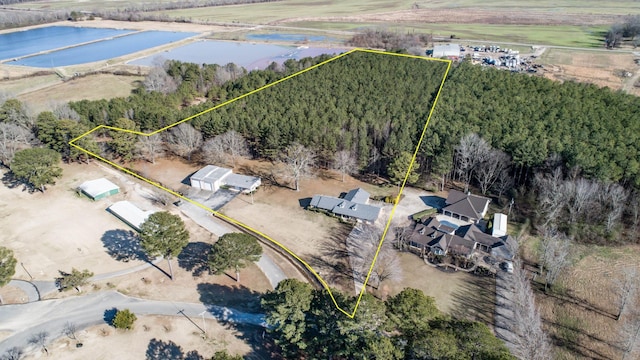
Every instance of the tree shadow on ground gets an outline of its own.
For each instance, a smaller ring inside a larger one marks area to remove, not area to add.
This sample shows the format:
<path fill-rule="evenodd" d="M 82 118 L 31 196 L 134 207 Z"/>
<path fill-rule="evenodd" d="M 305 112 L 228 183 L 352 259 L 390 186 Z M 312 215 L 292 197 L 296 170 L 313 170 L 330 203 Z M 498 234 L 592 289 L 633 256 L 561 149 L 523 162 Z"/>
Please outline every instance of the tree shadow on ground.
<path fill-rule="evenodd" d="M 6 171 L 2 177 L 2 182 L 7 188 L 12 189 L 16 188 L 20 186 L 24 186 L 23 187 L 22 191 L 28 191 L 29 193 L 33 193 L 37 190 L 34 187 L 23 181 L 14 176 L 14 174 L 10 171 Z"/>
<path fill-rule="evenodd" d="M 453 317 L 482 322 L 490 327 L 494 326 L 495 301 L 496 297 L 495 290 L 495 278 L 487 276 L 469 276 L 464 279 L 463 284 L 452 293 L 453 307 L 450 313 Z"/>
<path fill-rule="evenodd" d="M 118 310 L 116 309 L 118 308 L 112 308 L 104 311 L 103 318 L 103 319 L 108 325 L 112 325 Z"/>
<path fill-rule="evenodd" d="M 261 186 L 267 188 L 271 187 L 290 188 L 286 183 L 283 183 L 278 180 L 277 168 L 273 163 L 269 166 L 264 166 L 258 167 L 243 165 L 237 165 L 238 173 L 243 174 L 250 176 L 255 176 L 261 178 Z"/>
<path fill-rule="evenodd" d="M 332 286 L 341 288 L 343 290 L 348 289 L 349 293 L 353 287 L 354 275 L 349 260 L 349 253 L 346 244 L 346 240 L 352 230 L 352 226 L 342 226 L 332 230 L 327 239 L 327 241 L 320 245 L 320 255 L 316 254 L 306 254 L 305 256 L 310 266 L 318 271 L 318 269 L 328 269 L 328 272 L 325 271 L 320 274 L 324 280 L 328 282 Z"/>
<path fill-rule="evenodd" d="M 200 301 L 206 305 L 213 305 L 229 307 L 245 312 L 256 313 L 261 310 L 260 300 L 261 294 L 242 285 L 234 286 L 230 286 L 208 283 L 201 283 L 197 285 L 197 290 L 200 295 Z"/>
<path fill-rule="evenodd" d="M 164 341 L 153 338 L 149 342 L 146 354 L 146 360 L 204 360 L 204 357 L 200 355 L 197 351 L 193 350 L 186 353 L 183 351 L 182 347 L 170 340 L 168 341 Z"/>
<path fill-rule="evenodd" d="M 584 299 L 578 297 L 572 294 L 569 289 L 565 294 L 562 294 L 555 292 L 551 289 L 545 292 L 544 289 L 544 283 L 536 282 L 532 282 L 532 287 L 535 291 L 539 293 L 544 294 L 544 296 L 550 297 L 562 304 L 570 304 L 574 306 L 582 308 L 583 310 L 592 312 L 601 316 L 607 317 L 614 320 L 617 320 L 617 316 L 611 312 L 592 304 L 588 301 Z"/>
<path fill-rule="evenodd" d="M 276 360 L 281 360 L 283 359 L 278 352 L 277 348 L 273 340 L 264 328 L 258 326 L 237 324 L 239 325 L 228 325 L 238 332 L 236 336 L 239 339 L 249 343 L 251 347 L 251 351 L 242 357 L 245 359 L 252 360 L 267 360 L 271 359 Z"/>
<path fill-rule="evenodd" d="M 120 229 L 116 229 L 114 230 L 109 230 L 104 233 L 101 239 L 109 255 L 119 261 L 127 262 L 131 260 L 136 260 L 149 261 L 148 257 L 141 247 L 137 234 L 132 231 Z"/>
<path fill-rule="evenodd" d="M 210 271 L 207 263 L 208 259 L 208 255 L 211 251 L 212 245 L 204 242 L 190 242 L 182 251 L 177 258 L 179 266 L 187 271 L 191 271 L 193 276 L 199 277 L 204 273 Z"/>

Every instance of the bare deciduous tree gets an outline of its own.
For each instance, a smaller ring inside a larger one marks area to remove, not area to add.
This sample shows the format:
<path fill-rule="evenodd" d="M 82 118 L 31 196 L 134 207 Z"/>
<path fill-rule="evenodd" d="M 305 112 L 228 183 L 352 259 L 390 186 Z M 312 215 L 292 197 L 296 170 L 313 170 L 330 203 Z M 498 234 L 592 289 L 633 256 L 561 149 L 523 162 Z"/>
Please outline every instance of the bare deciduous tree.
<path fill-rule="evenodd" d="M 550 175 L 535 174 L 534 183 L 538 191 L 538 210 L 544 219 L 543 226 L 555 226 L 560 215 L 566 204 L 566 197 L 567 195 L 564 189 L 564 182 L 561 169 L 560 168 L 556 168 Z"/>
<path fill-rule="evenodd" d="M 7 352 L 0 357 L 1 360 L 19 360 L 22 358 L 23 352 L 21 348 L 15 347 L 13 347 L 9 349 L 8 348 Z"/>
<path fill-rule="evenodd" d="M 147 91 L 154 91 L 166 94 L 173 92 L 177 89 L 177 84 L 175 80 L 169 75 L 167 73 L 163 66 L 159 65 L 155 65 L 150 71 L 143 81 L 143 85 Z"/>
<path fill-rule="evenodd" d="M 345 177 L 348 173 L 350 175 L 356 173 L 358 170 L 357 160 L 355 156 L 351 151 L 343 150 L 336 153 L 333 160 L 333 168 L 341 172 L 342 178 L 342 182 L 345 182 Z"/>
<path fill-rule="evenodd" d="M 61 104 L 57 104 L 54 108 L 53 112 L 57 119 L 65 119 L 77 121 L 80 121 L 80 115 L 67 104 L 69 103 L 63 103 Z"/>
<path fill-rule="evenodd" d="M 486 160 L 491 148 L 490 145 L 483 139 L 475 133 L 472 133 L 465 136 L 461 139 L 460 144 L 456 147 L 455 158 L 456 165 L 455 170 L 459 177 L 465 184 L 465 192 L 467 192 L 469 184 L 474 172 L 479 164 Z"/>
<path fill-rule="evenodd" d="M 354 229 L 354 236 L 350 236 L 348 245 L 350 254 L 350 262 L 356 276 L 357 281 L 364 282 L 370 269 L 369 284 L 375 288 L 378 289 L 383 282 L 388 280 L 399 281 L 402 277 L 401 269 L 396 251 L 394 251 L 391 241 L 387 238 L 381 245 L 382 231 L 374 225 L 360 225 Z M 373 263 L 375 257 L 375 265 Z"/>
<path fill-rule="evenodd" d="M 66 322 L 63 328 L 62 333 L 66 336 L 73 340 L 77 340 L 76 334 L 77 328 L 75 324 L 75 323 L 70 322 Z"/>
<path fill-rule="evenodd" d="M 615 291 L 618 296 L 617 300 L 618 312 L 616 318 L 618 321 L 631 301 L 635 300 L 635 296 L 640 288 L 640 281 L 638 278 L 638 271 L 636 267 L 627 267 L 621 270 L 621 276 L 614 281 Z"/>
<path fill-rule="evenodd" d="M 311 174 L 311 168 L 315 161 L 315 153 L 311 150 L 298 143 L 292 143 L 284 149 L 281 155 L 281 160 L 287 169 L 288 175 L 294 182 L 294 189 L 299 192 L 299 180 Z"/>
<path fill-rule="evenodd" d="M 640 193 L 634 192 L 630 197 L 631 199 L 628 204 L 628 212 L 630 216 L 632 224 L 632 230 L 631 228 L 632 233 L 637 235 L 638 229 L 640 226 Z"/>
<path fill-rule="evenodd" d="M 164 156 L 164 144 L 162 138 L 159 134 L 155 134 L 150 136 L 139 136 L 139 141 L 136 143 L 135 150 L 137 157 L 144 159 L 155 165 L 156 158 Z"/>
<path fill-rule="evenodd" d="M 23 127 L 9 123 L 0 123 L 0 162 L 6 166 L 9 166 L 16 152 L 28 147 L 32 138 L 31 132 Z"/>
<path fill-rule="evenodd" d="M 183 123 L 170 130 L 167 136 L 167 140 L 171 149 L 175 154 L 187 158 L 190 162 L 192 154 L 202 145 L 202 134 L 192 126 L 186 123 Z"/>
<path fill-rule="evenodd" d="M 506 193 L 513 188 L 514 184 L 514 180 L 507 169 L 503 169 L 499 175 L 493 186 L 493 190 L 497 193 L 499 199 Z"/>
<path fill-rule="evenodd" d="M 483 195 L 491 188 L 499 177 L 503 174 L 510 164 L 510 157 L 505 153 L 496 149 L 491 149 L 487 154 L 484 160 L 478 164 L 477 169 L 474 173 L 474 175 L 480 186 L 481 191 Z"/>
<path fill-rule="evenodd" d="M 581 215 L 583 215 L 586 208 L 591 204 L 598 194 L 599 188 L 597 184 L 582 178 L 575 181 L 568 181 L 564 183 L 566 186 L 566 192 L 569 196 L 567 204 L 571 223 L 575 223 Z"/>
<path fill-rule="evenodd" d="M 605 198 L 602 199 L 603 210 L 606 214 L 606 218 L 605 223 L 607 232 L 610 232 L 617 226 L 621 218 L 625 208 L 625 203 L 629 195 L 628 191 L 618 184 L 606 184 L 598 193 Z"/>
<path fill-rule="evenodd" d="M 518 259 L 514 262 L 513 285 L 514 289 L 513 296 L 513 332 L 515 336 L 512 341 L 507 344 L 513 354 L 519 359 L 538 360 L 547 360 L 553 358 L 551 345 L 547 335 L 543 330 L 541 317 L 535 304 L 534 295 L 528 278 Z"/>
<path fill-rule="evenodd" d="M 549 286 L 553 286 L 561 272 L 570 264 L 569 254 L 571 245 L 569 240 L 563 235 L 552 229 L 545 229 L 543 232 L 543 237 L 541 245 L 540 262 L 546 271 L 545 280 L 545 293 Z"/>
<path fill-rule="evenodd" d="M 248 156 L 249 154 L 249 145 L 245 138 L 234 130 L 231 130 L 227 132 L 216 136 L 206 141 L 203 150 L 204 156 L 207 161 L 215 163 L 227 163 L 227 160 L 231 160 L 231 166 L 234 167 L 237 160 L 241 157 Z"/>
<path fill-rule="evenodd" d="M 45 331 L 41 331 L 29 337 L 29 343 L 32 344 L 36 345 L 41 347 L 44 352 L 48 355 L 48 351 L 47 347 L 46 347 L 49 334 L 49 333 Z"/>

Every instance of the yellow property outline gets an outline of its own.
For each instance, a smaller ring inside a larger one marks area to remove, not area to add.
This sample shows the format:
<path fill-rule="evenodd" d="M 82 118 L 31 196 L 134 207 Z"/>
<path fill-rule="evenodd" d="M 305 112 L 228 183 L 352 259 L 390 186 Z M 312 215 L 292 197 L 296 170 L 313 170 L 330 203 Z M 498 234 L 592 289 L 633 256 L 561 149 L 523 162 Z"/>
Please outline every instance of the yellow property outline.
<path fill-rule="evenodd" d="M 214 215 L 249 231 L 257 234 L 267 239 L 277 245 L 304 265 L 320 282 L 328 292 L 336 308 L 350 318 L 354 318 L 359 305 L 374 267 L 380 250 L 389 228 L 395 211 L 408 177 L 415 162 L 416 157 L 425 135 L 427 127 L 439 98 L 446 78 L 451 66 L 451 60 L 428 58 L 420 56 L 401 54 L 365 49 L 356 48 L 310 67 L 302 70 L 230 100 L 229 100 L 172 124 L 149 133 L 143 133 L 138 131 L 113 127 L 105 125 L 100 125 L 70 141 L 69 145 L 94 157 L 118 169 L 150 184 L 175 196 L 210 212 Z M 412 157 L 410 165 L 406 173 L 383 233 L 369 270 L 357 299 L 356 305 L 351 313 L 341 308 L 338 304 L 330 288 L 323 278 L 308 264 L 285 246 L 263 233 L 241 222 L 226 216 L 157 183 L 143 177 L 73 143 L 99 129 L 106 129 L 125 132 L 143 136 L 151 136 L 193 119 L 199 116 L 217 109 L 244 98 L 250 95 L 278 84 L 301 74 L 348 55 L 356 51 L 413 58 L 447 63 L 447 67 L 424 127 Z"/>

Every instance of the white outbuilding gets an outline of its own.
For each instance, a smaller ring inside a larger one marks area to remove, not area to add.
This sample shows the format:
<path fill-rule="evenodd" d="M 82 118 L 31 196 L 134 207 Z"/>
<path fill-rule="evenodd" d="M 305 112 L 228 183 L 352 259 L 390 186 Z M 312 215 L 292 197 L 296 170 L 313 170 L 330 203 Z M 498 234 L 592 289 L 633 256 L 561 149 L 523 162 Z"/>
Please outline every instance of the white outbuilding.
<path fill-rule="evenodd" d="M 136 230 L 140 231 L 142 225 L 147 219 L 150 215 L 156 212 L 156 210 L 152 210 L 144 211 L 128 201 L 119 201 L 110 206 L 107 210 L 124 222 Z"/>
<path fill-rule="evenodd" d="M 208 165 L 198 171 L 190 177 L 190 183 L 192 187 L 203 190 L 210 191 L 216 191 L 222 187 L 226 187 L 236 191 L 251 192 L 257 189 L 257 187 L 261 185 L 261 179 L 257 177 L 238 174 L 234 174 L 231 169 L 218 167 L 213 165 Z"/>
<path fill-rule="evenodd" d="M 494 217 L 492 232 L 492 236 L 495 237 L 501 237 L 507 235 L 507 215 L 500 213 L 496 213 L 495 212 Z"/>

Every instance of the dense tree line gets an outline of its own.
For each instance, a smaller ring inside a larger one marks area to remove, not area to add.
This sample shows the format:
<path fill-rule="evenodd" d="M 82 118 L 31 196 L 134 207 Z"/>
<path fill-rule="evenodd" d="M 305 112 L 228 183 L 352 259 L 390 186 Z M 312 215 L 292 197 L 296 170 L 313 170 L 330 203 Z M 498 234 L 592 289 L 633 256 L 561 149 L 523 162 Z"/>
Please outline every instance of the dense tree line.
<path fill-rule="evenodd" d="M 44 11 L 32 11 L 10 10 L 3 10 L 0 14 L 0 29 L 20 27 L 65 20 L 69 17 L 69 12 L 66 10 Z"/>
<path fill-rule="evenodd" d="M 640 15 L 630 16 L 632 15 L 626 17 L 624 22 L 612 25 L 605 37 L 605 43 L 606 47 L 611 48 L 617 47 L 621 45 L 625 39 L 630 40 L 633 46 L 636 47 L 640 44 Z"/>
<path fill-rule="evenodd" d="M 434 299 L 415 289 L 406 289 L 384 302 L 368 294 L 363 295 L 355 317 L 350 318 L 342 314 L 336 314 L 336 308 L 325 290 L 313 290 L 310 285 L 293 279 L 287 279 L 280 283 L 275 290 L 264 295 L 262 302 L 270 332 L 276 344 L 280 347 L 283 357 L 289 359 L 458 359 L 514 359 L 501 341 L 492 335 L 488 327 L 480 323 L 450 317 L 443 314 L 436 308 Z M 354 306 L 357 298 L 350 298 L 334 291 L 339 303 Z"/>

